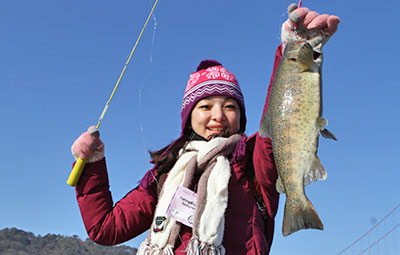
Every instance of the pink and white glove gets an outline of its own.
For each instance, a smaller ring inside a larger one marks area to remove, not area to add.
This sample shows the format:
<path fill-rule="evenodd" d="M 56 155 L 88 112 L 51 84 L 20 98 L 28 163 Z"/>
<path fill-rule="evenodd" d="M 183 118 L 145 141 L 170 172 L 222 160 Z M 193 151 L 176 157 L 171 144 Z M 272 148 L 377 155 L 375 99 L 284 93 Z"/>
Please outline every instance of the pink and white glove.
<path fill-rule="evenodd" d="M 283 23 L 281 32 L 282 50 L 282 54 L 286 44 L 290 41 L 310 41 L 320 36 L 321 36 L 322 41 L 318 42 L 323 44 L 319 45 L 322 47 L 337 30 L 340 21 L 339 17 L 333 15 L 323 14 L 319 14 L 304 7 L 298 8 L 296 4 L 292 3 L 288 8 L 288 20 Z M 315 44 L 312 46 L 316 46 Z"/>
<path fill-rule="evenodd" d="M 71 151 L 75 159 L 81 158 L 82 159 L 86 159 L 88 163 L 98 162 L 104 158 L 104 144 L 100 139 L 98 130 L 93 126 L 89 127 L 87 132 L 82 133 L 80 137 L 76 139 L 71 148 Z"/>

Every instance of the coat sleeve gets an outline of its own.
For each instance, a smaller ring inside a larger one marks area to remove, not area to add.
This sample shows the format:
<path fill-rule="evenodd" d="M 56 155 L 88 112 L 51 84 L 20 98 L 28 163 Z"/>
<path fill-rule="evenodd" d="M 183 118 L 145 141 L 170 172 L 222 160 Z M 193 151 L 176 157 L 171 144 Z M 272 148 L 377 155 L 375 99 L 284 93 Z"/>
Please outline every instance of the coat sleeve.
<path fill-rule="evenodd" d="M 150 228 L 152 222 L 156 201 L 156 192 L 154 183 L 146 190 L 140 186 L 130 191 L 127 195 L 114 205 L 109 187 L 108 175 L 107 173 L 105 159 L 98 162 L 86 164 L 85 168 L 79 181 L 76 187 L 77 200 L 85 227 L 90 239 L 95 242 L 102 245 L 115 245 L 126 241 L 137 236 Z"/>
<path fill-rule="evenodd" d="M 275 186 L 278 176 L 273 155 L 271 139 L 262 137 L 257 133 L 253 137 L 255 140 L 253 154 L 253 162 L 255 175 L 257 182 L 260 186 L 264 202 L 267 208 L 269 218 L 266 224 L 266 233 L 269 245 L 271 245 L 274 231 L 274 219 L 277 212 L 279 200 L 279 194 L 276 190 Z M 281 59 L 281 46 L 279 46 L 276 51 L 273 73 L 271 77 L 267 95 L 263 111 L 263 117 L 267 109 L 269 97 L 274 76 Z"/>

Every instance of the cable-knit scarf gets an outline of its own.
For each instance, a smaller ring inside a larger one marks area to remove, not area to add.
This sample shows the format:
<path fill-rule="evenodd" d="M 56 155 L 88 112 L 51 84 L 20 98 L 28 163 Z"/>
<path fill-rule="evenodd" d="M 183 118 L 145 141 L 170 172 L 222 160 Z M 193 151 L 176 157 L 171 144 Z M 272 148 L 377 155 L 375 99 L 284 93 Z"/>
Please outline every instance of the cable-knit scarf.
<path fill-rule="evenodd" d="M 173 248 L 179 236 L 181 224 L 171 217 L 167 216 L 167 209 L 175 192 L 180 185 L 188 189 L 194 185 L 194 174 L 201 174 L 198 182 L 197 203 L 194 215 L 192 237 L 186 249 L 188 255 L 199 255 L 206 254 L 225 255 L 225 250 L 222 244 L 225 220 L 224 216 L 228 201 L 228 185 L 231 174 L 231 168 L 229 160 L 226 158 L 235 150 L 236 144 L 241 140 L 241 135 L 236 134 L 226 138 L 217 137 L 209 141 L 193 141 L 189 142 L 184 151 L 181 151 L 180 155 L 174 166 L 170 171 L 161 191 L 159 201 L 156 208 L 152 226 L 147 237 L 140 246 L 137 254 L 142 255 L 174 255 Z M 160 219 L 163 223 L 163 230 L 154 231 L 160 223 Z"/>

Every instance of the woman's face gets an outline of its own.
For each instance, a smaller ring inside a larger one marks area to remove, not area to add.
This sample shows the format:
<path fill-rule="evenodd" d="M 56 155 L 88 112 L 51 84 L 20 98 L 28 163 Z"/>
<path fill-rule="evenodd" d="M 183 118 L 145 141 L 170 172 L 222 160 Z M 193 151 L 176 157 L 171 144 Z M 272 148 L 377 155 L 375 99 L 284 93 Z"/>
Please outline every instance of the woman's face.
<path fill-rule="evenodd" d="M 211 96 L 197 102 L 191 113 L 191 127 L 197 134 L 209 140 L 214 136 L 229 136 L 238 132 L 240 128 L 240 109 L 238 103 L 233 99 L 227 96 Z"/>

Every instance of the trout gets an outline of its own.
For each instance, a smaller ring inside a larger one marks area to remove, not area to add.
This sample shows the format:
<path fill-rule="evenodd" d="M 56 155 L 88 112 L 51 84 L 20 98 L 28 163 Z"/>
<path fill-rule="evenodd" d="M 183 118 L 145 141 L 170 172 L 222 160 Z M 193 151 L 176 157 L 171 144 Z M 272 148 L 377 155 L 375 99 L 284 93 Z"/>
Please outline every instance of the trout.
<path fill-rule="evenodd" d="M 321 73 L 322 61 L 322 50 L 321 39 L 317 37 L 314 41 L 306 42 L 288 42 L 273 82 L 268 103 L 268 107 L 260 125 L 259 134 L 263 137 L 271 137 L 274 158 L 278 173 L 278 179 L 276 184 L 277 192 L 286 193 L 282 231 L 283 236 L 287 236 L 301 229 L 318 229 L 323 230 L 323 225 L 311 202 L 306 196 L 304 186 L 314 181 L 326 179 L 327 173 L 317 156 L 319 134 L 326 138 L 337 140 L 335 136 L 325 128 L 327 120 L 322 117 Z"/>

